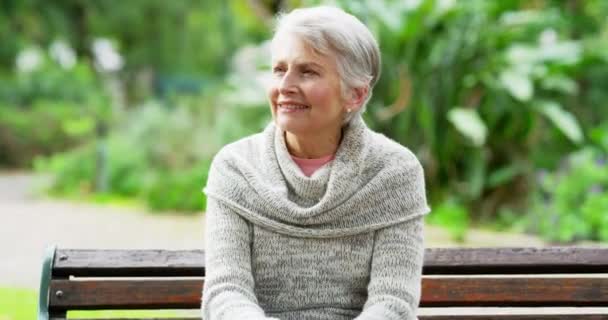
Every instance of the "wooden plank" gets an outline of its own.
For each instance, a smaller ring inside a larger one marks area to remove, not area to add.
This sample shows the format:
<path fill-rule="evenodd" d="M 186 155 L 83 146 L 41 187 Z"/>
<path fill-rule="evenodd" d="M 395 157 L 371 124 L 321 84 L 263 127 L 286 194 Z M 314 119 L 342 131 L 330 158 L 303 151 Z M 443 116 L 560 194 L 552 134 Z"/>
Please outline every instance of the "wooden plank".
<path fill-rule="evenodd" d="M 437 316 L 419 316 L 418 320 L 494 320 L 608 320 L 608 315 L 588 314 L 575 315 L 569 314 L 563 315 L 475 315 Z M 137 320 L 203 320 L 200 318 L 142 318 Z M 114 318 L 92 319 L 89 318 L 85 319 L 70 319 L 73 320 L 135 320 L 137 319 L 129 318 Z"/>
<path fill-rule="evenodd" d="M 426 250 L 423 271 L 425 275 L 448 274 L 544 274 L 567 273 L 608 273 L 608 249 L 560 247 L 546 248 L 432 248 Z M 199 250 L 76 250 L 62 249 L 55 256 L 54 275 L 95 276 L 143 276 L 204 276 L 204 252 Z"/>
<path fill-rule="evenodd" d="M 427 275 L 438 274 L 547 274 L 570 273 L 608 273 L 608 248 L 553 247 L 545 248 L 435 248 L 426 250 L 424 262 L 423 273 Z"/>
<path fill-rule="evenodd" d="M 485 306 L 506 307 L 542 307 L 590 306 L 601 307 L 608 306 L 608 278 L 458 278 L 423 278 L 421 307 L 481 307 Z M 153 309 L 158 308 L 173 309 L 197 309 L 200 305 L 203 280 L 84 280 L 78 281 L 56 280 L 51 282 L 50 307 L 56 309 L 66 309 L 69 305 L 73 310 L 110 309 Z M 56 294 L 61 290 L 61 296 Z"/>
<path fill-rule="evenodd" d="M 202 320 L 202 318 L 200 317 L 189 317 L 187 318 L 181 317 L 177 318 L 93 318 L 95 319 L 89 318 L 82 318 L 84 319 L 78 318 L 71 318 L 68 320 Z"/>
<path fill-rule="evenodd" d="M 547 315 L 535 314 L 533 315 L 457 315 L 449 316 L 445 315 L 437 316 L 419 316 L 418 320 L 608 320 L 608 315 L 594 314 L 581 314 L 577 315 L 569 314 L 559 314 Z"/>
<path fill-rule="evenodd" d="M 57 280 L 51 282 L 50 301 L 50 308 L 57 310 L 80 310 L 111 309 L 195 309 L 200 307 L 202 294 L 203 280 L 85 280 L 79 281 Z"/>
<path fill-rule="evenodd" d="M 481 307 L 485 306 L 504 307 L 527 307 L 592 306 L 601 307 L 608 306 L 608 278 L 594 278 L 590 277 L 582 278 L 573 277 L 531 278 L 514 277 L 510 278 L 503 277 L 499 278 L 491 277 L 469 277 L 465 278 L 424 278 L 422 285 L 422 296 L 421 307 Z"/>
<path fill-rule="evenodd" d="M 68 275 L 93 277 L 104 276 L 117 277 L 140 276 L 163 276 L 167 277 L 192 276 L 204 276 L 204 252 L 200 250 L 158 250 L 154 249 L 144 250 L 120 250 L 60 249 L 55 255 L 53 276 L 64 276 Z"/>

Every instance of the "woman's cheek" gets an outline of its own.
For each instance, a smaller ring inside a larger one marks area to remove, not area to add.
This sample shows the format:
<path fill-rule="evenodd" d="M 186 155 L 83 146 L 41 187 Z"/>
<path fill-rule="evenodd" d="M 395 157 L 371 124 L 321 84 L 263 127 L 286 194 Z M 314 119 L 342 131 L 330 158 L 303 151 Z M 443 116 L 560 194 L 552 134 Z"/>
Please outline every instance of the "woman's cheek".
<path fill-rule="evenodd" d="M 311 104 L 318 107 L 326 108 L 330 105 L 333 98 L 333 92 L 328 85 L 321 85 L 313 87 L 309 90 L 308 99 Z"/>
<path fill-rule="evenodd" d="M 267 90 L 266 94 L 267 94 L 268 101 L 271 111 L 272 115 L 274 116 L 276 112 L 276 109 L 277 105 L 276 105 L 278 94 L 278 89 L 275 87 L 269 87 Z"/>

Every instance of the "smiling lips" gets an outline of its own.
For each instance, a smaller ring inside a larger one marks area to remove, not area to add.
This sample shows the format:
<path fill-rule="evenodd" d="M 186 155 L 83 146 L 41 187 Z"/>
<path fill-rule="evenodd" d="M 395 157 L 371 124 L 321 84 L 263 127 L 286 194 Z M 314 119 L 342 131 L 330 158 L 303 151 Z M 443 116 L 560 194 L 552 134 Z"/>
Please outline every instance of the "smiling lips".
<path fill-rule="evenodd" d="M 305 105 L 289 103 L 281 103 L 283 104 L 278 104 L 278 108 L 280 111 L 292 113 L 290 112 L 296 112 L 304 110 L 310 109 L 310 107 Z"/>

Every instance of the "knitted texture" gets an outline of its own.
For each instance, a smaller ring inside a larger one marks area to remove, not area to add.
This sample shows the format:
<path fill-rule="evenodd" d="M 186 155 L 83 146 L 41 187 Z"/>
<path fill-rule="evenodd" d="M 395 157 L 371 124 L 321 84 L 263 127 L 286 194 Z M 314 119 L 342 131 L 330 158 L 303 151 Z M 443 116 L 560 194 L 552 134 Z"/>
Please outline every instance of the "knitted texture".
<path fill-rule="evenodd" d="M 334 160 L 307 178 L 289 156 L 284 139 L 284 132 L 271 124 L 261 133 L 242 139 L 223 148 L 214 159 L 205 191 L 208 197 L 206 217 L 206 274 L 201 311 L 205 320 L 232 319 L 265 319 L 269 316 L 281 319 L 414 319 L 420 296 L 420 286 L 423 255 L 423 215 L 428 213 L 422 167 L 411 152 L 397 143 L 368 129 L 358 117 L 343 129 L 343 137 Z"/>

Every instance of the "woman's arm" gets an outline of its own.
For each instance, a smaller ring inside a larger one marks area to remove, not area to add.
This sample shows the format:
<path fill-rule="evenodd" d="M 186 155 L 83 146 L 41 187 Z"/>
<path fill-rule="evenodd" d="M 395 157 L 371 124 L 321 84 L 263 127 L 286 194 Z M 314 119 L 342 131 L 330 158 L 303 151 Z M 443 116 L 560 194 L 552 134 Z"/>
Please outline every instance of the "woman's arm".
<path fill-rule="evenodd" d="M 368 288 L 368 298 L 361 313 L 355 320 L 406 320 L 417 319 L 416 314 L 420 298 L 421 286 L 421 275 L 424 252 L 423 229 L 423 216 L 391 227 L 376 231 L 372 260 L 370 280 Z"/>
<path fill-rule="evenodd" d="M 246 221 L 228 208 L 210 197 L 207 200 L 205 242 L 205 263 L 206 271 L 202 302 L 202 317 L 206 320 L 253 319 L 276 319 L 265 317 L 264 312 L 258 303 L 254 293 L 254 281 L 251 269 L 251 230 Z"/>

